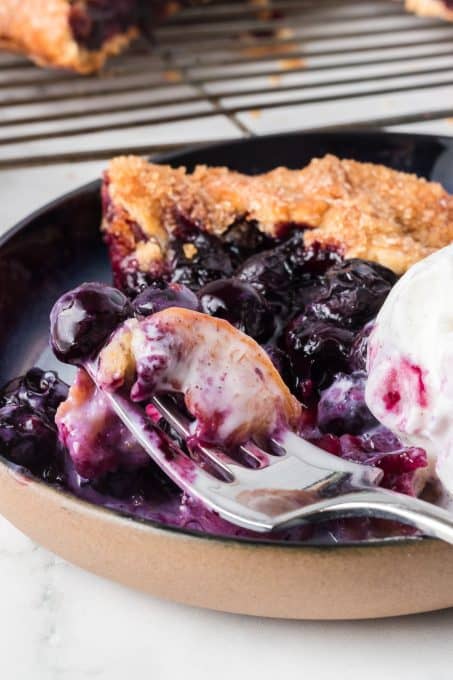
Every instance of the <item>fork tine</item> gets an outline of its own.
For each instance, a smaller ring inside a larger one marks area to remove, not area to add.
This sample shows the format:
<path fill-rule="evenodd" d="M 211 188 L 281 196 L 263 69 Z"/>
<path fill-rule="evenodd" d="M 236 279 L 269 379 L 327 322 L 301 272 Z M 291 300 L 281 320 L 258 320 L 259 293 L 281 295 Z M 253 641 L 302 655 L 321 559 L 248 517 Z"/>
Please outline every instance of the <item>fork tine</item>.
<path fill-rule="evenodd" d="M 381 474 L 379 470 L 340 459 L 325 452 L 289 431 L 283 432 L 272 442 L 284 455 L 269 454 L 250 441 L 242 448 L 245 454 L 251 453 L 261 462 L 260 469 L 254 469 L 238 464 L 222 452 L 210 447 L 201 447 L 205 457 L 226 474 L 227 479 L 219 478 L 210 473 L 199 461 L 192 458 L 146 417 L 144 409 L 120 393 L 109 391 L 98 385 L 110 403 L 113 410 L 148 454 L 181 489 L 233 524 L 259 532 L 266 532 L 289 523 L 305 521 L 312 515 L 329 509 L 334 513 L 348 512 L 361 504 L 348 504 L 344 497 L 353 492 L 368 490 Z M 152 402 L 165 419 L 189 445 L 192 436 L 190 420 L 182 416 L 170 401 L 157 397 Z M 89 361 L 85 367 L 96 384 L 96 366 Z"/>
<path fill-rule="evenodd" d="M 262 469 L 272 464 L 274 458 L 279 458 L 274 456 L 260 447 L 253 441 L 250 441 L 240 446 L 240 451 L 246 455 L 247 459 L 251 459 L 256 470 L 257 469 Z"/>
<path fill-rule="evenodd" d="M 245 508 L 235 500 L 235 494 L 241 489 L 239 484 L 235 491 L 224 493 L 228 489 L 236 486 L 236 482 L 229 484 L 214 477 L 187 455 L 162 432 L 155 425 L 151 426 L 138 406 L 133 404 L 121 395 L 104 390 L 103 392 L 116 414 L 149 455 L 180 488 L 228 521 L 245 528 L 260 532 L 272 530 L 273 522 L 266 513 L 257 508 L 247 508 L 246 517 L 244 513 Z M 230 473 L 235 477 L 234 471 L 247 470 L 238 466 L 228 466 Z"/>
<path fill-rule="evenodd" d="M 164 397 L 159 397 L 155 396 L 151 399 L 153 404 L 160 414 L 167 422 L 180 436 L 184 438 L 189 446 L 192 435 L 190 428 L 190 422 L 184 415 L 179 412 L 169 400 Z M 227 482 L 231 482 L 235 479 L 231 467 L 232 460 L 220 450 L 197 443 L 197 449 L 202 452 L 205 457 L 218 468 Z"/>
<path fill-rule="evenodd" d="M 170 400 L 162 396 L 154 396 L 152 402 L 163 418 L 185 439 L 190 441 L 192 434 L 190 427 L 190 421 L 172 404 Z M 246 457 L 255 469 L 260 469 L 270 465 L 269 453 L 251 441 L 239 447 L 239 449 Z M 219 466 L 224 473 L 231 476 L 231 465 L 237 465 L 238 461 L 234 460 L 229 456 L 219 449 L 215 447 L 197 444 L 197 448 L 201 450 L 207 458 Z"/>
<path fill-rule="evenodd" d="M 158 426 L 148 427 L 144 425 L 149 423 L 139 406 L 117 393 L 113 393 L 99 386 L 96 379 L 96 365 L 94 361 L 85 362 L 84 367 L 90 377 L 108 400 L 114 412 L 134 436 L 151 458 L 156 461 L 179 486 L 190 493 L 184 474 L 190 474 L 190 468 L 193 467 L 192 473 L 202 473 L 212 479 L 216 479 L 213 475 L 203 469 L 198 462 L 187 456 Z M 155 396 L 152 401 L 155 407 L 168 423 L 185 439 L 190 438 L 191 433 L 188 420 L 179 415 L 169 402 Z M 230 468 L 220 455 L 220 453 L 204 447 L 200 447 L 204 455 L 220 472 L 224 482 L 230 482 L 234 481 L 234 475 Z M 172 457 L 163 459 L 158 443 L 151 440 L 156 436 L 160 436 L 165 439 L 167 448 L 171 448 Z M 169 466 L 174 469 L 171 475 L 168 470 Z"/>

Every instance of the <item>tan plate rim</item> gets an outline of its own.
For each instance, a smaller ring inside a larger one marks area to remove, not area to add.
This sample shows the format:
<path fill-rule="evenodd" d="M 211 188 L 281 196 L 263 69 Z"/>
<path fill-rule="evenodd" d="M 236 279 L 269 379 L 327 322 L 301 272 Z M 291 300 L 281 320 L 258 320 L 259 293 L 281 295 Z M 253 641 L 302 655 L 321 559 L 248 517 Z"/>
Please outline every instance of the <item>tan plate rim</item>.
<path fill-rule="evenodd" d="M 453 607 L 453 547 L 435 539 L 403 538 L 364 543 L 327 545 L 257 541 L 190 532 L 175 528 L 166 528 L 97 506 L 27 475 L 15 465 L 0 463 L 0 513 L 33 540 L 67 560 L 89 571 L 151 595 L 191 605 L 233 613 L 293 619 L 351 619 L 384 617 Z"/>
<path fill-rule="evenodd" d="M 26 469 L 13 463 L 0 454 L 0 465 L 4 465 L 14 477 L 21 480 L 29 486 L 40 487 L 41 491 L 56 494 L 65 498 L 67 502 L 71 502 L 78 506 L 83 506 L 85 510 L 105 516 L 111 516 L 153 530 L 173 533 L 177 535 L 188 536 L 205 541 L 217 541 L 242 545 L 280 547 L 286 549 L 308 549 L 313 548 L 325 550 L 337 550 L 341 548 L 390 547 L 388 546 L 419 543 L 423 541 L 435 541 L 439 543 L 439 539 L 422 536 L 398 536 L 360 541 L 345 541 L 329 544 L 319 542 L 289 541 L 283 541 L 246 537 L 237 537 L 192 530 L 164 524 L 154 520 L 142 519 L 116 509 L 103 507 L 77 496 L 70 491 L 56 485 L 49 484 L 34 475 Z"/>

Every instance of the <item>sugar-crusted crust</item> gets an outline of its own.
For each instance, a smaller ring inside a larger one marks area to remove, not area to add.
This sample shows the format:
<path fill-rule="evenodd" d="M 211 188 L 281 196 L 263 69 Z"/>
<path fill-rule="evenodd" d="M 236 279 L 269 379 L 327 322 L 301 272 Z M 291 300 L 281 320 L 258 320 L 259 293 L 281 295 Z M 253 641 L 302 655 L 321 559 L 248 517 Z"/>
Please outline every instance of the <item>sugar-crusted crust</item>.
<path fill-rule="evenodd" d="M 40 65 L 76 70 L 81 73 L 89 73 L 100 69 L 108 57 L 119 52 L 138 35 L 138 28 L 132 27 L 125 32 L 114 36 L 105 42 L 99 50 L 89 50 L 82 47 L 74 40 L 69 23 L 70 0 L 0 0 L 0 48 L 23 53 Z"/>
<path fill-rule="evenodd" d="M 445 19 L 449 21 L 453 21 L 453 9 L 447 7 L 442 0 L 406 0 L 405 5 L 407 10 L 415 13 L 421 16 L 438 17 Z"/>
<path fill-rule="evenodd" d="M 345 257 L 357 257 L 378 262 L 400 274 L 417 261 L 453 241 L 453 198 L 438 184 L 379 165 L 339 159 L 329 154 L 323 158 L 314 160 L 302 170 L 277 169 L 263 175 L 248 176 L 223 168 L 209 168 L 199 165 L 191 175 L 183 168 L 174 169 L 168 166 L 151 164 L 138 157 L 118 157 L 111 161 L 105 176 L 104 194 L 107 198 L 102 227 L 116 258 L 134 259 L 139 269 L 145 272 L 164 258 L 169 238 L 182 216 L 208 232 L 220 236 L 237 220 L 255 221 L 260 231 L 276 236 L 285 224 L 292 223 L 306 229 L 305 242 L 338 247 Z"/>

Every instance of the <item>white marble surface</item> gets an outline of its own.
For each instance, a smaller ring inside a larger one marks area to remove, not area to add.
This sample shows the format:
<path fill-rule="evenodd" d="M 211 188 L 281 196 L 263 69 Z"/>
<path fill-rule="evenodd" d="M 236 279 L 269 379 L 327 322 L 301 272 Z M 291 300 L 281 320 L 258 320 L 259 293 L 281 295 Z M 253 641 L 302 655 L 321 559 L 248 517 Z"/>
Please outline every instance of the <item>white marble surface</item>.
<path fill-rule="evenodd" d="M 243 617 L 199 610 L 147 597 L 82 571 L 34 544 L 0 517 L 0 680 L 116 680 L 146 678 L 160 680 L 214 678 L 218 680 L 247 677 L 274 680 L 285 677 L 313 678 L 317 680 L 380 680 L 387 678 L 398 680 L 451 680 L 453 664 L 453 610 L 403 618 L 360 622 L 291 622 Z M 104 163 L 95 162 L 44 169 L 0 172 L 0 232 L 43 202 L 94 177 Z"/>

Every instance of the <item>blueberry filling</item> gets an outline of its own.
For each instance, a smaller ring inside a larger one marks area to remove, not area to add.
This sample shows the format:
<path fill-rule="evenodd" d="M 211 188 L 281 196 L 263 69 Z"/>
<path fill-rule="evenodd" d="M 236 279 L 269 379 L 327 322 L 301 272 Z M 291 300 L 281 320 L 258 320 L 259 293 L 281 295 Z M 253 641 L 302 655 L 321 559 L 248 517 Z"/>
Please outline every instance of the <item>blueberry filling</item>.
<path fill-rule="evenodd" d="M 293 383 L 293 388 L 301 401 L 307 406 L 311 404 L 318 394 L 319 390 L 327 388 L 332 381 L 336 373 L 347 370 L 347 360 L 354 337 L 353 333 L 349 330 L 323 320 L 313 319 L 302 313 L 291 322 L 285 333 L 285 347 L 292 367 Z"/>
<path fill-rule="evenodd" d="M 14 464 L 27 469 L 37 476 L 51 483 L 63 483 L 65 478 L 64 467 L 64 453 L 58 441 L 54 418 L 59 404 L 67 398 L 68 387 L 58 379 L 55 373 L 49 371 L 45 372 L 37 368 L 33 368 L 23 377 L 13 381 L 4 387 L 0 395 L 0 433 L 1 453 Z"/>
<path fill-rule="evenodd" d="M 211 316 L 225 319 L 240 330 L 260 342 L 272 337 L 275 330 L 274 316 L 270 306 L 256 288 L 236 278 L 219 279 L 204 286 L 198 293 L 201 311 Z"/>
<path fill-rule="evenodd" d="M 69 13 L 69 22 L 73 36 L 77 43 L 88 50 L 99 50 L 105 42 L 117 35 L 125 33 L 128 29 L 140 23 L 143 9 L 140 0 L 75 0 L 71 5 Z"/>
<path fill-rule="evenodd" d="M 152 285 L 144 289 L 133 301 L 132 306 L 135 316 L 139 318 L 149 316 L 170 307 L 177 307 L 195 310 L 199 310 L 199 304 L 197 296 L 188 288 L 181 284 L 172 283 L 168 285 L 162 283 L 159 285 Z"/>
<path fill-rule="evenodd" d="M 92 479 L 83 478 L 75 472 L 74 464 L 58 441 L 54 419 L 56 407 L 66 398 L 67 388 L 53 373 L 34 368 L 23 377 L 4 388 L 0 401 L 0 438 L 2 455 L 21 468 L 25 468 L 46 482 L 68 490 L 84 500 L 131 516 L 206 533 L 246 537 L 252 534 L 226 522 L 180 491 L 153 462 L 146 458 L 136 459 L 133 465 L 123 460 L 114 471 L 98 475 Z M 360 436 L 324 434 L 307 424 L 306 436 L 320 447 L 350 460 L 378 466 L 384 470 L 384 486 L 411 494 L 413 472 L 427 464 L 423 452 L 417 449 L 402 449 L 397 439 L 382 427 Z M 345 540 L 362 540 L 415 533 L 409 527 L 393 522 L 369 519 L 350 519 L 298 527 L 263 537 L 277 540 L 326 542 Z M 159 422 L 160 427 L 180 445 L 185 445 L 165 422 Z M 112 448 L 119 433 L 112 422 Z"/>
<path fill-rule="evenodd" d="M 388 269 L 377 264 L 357 259 L 351 259 L 333 266 L 325 274 L 324 279 L 313 300 L 306 308 L 307 317 L 328 322 L 337 326 L 354 330 L 360 329 L 370 320 L 374 318 L 397 279 L 396 275 Z"/>
<path fill-rule="evenodd" d="M 365 372 L 355 372 L 350 374 L 337 374 L 333 383 L 327 389 L 322 392 L 318 405 L 317 420 L 320 431 L 330 433 L 338 436 L 343 434 L 360 435 L 376 427 L 378 423 L 366 406 L 364 397 L 366 376 Z"/>
<path fill-rule="evenodd" d="M 393 273 L 378 265 L 360 260 L 343 260 L 334 249 L 304 246 L 302 230 L 289 230 L 284 238 L 273 240 L 239 223 L 222 239 L 212 236 L 183 221 L 171 240 L 168 260 L 157 275 L 146 275 L 138 288 L 127 288 L 129 298 L 118 290 L 102 284 L 85 284 L 60 298 L 51 314 L 52 345 L 58 357 L 76 364 L 93 355 L 126 317 L 142 318 L 170 307 L 185 307 L 223 318 L 261 343 L 284 380 L 306 407 L 303 435 L 332 454 L 383 468 L 385 486 L 407 493 L 414 493 L 414 472 L 427 464 L 422 450 L 404 447 L 390 432 L 379 426 L 365 405 L 364 394 L 366 346 L 373 319 L 396 279 Z M 121 426 L 111 413 L 107 434 L 87 443 L 99 456 L 78 463 L 78 473 L 58 438 L 54 420 L 57 407 L 66 397 L 67 389 L 53 373 L 32 369 L 22 378 L 6 387 L 0 396 L 0 450 L 7 459 L 49 482 L 64 486 L 84 499 L 137 516 L 218 534 L 249 535 L 246 531 L 231 526 L 181 493 L 141 451 L 128 458 L 129 445 Z M 379 535 L 379 531 L 401 533 L 401 527 L 372 520 L 338 522 L 320 527 L 294 529 L 275 538 L 300 539 L 346 536 L 359 539 Z M 149 414 L 180 447 L 185 445 L 151 408 Z"/>
<path fill-rule="evenodd" d="M 170 243 L 170 257 L 169 264 L 172 282 L 182 284 L 195 291 L 212 281 L 224 277 L 230 277 L 233 273 L 233 263 L 229 249 L 224 247 L 220 239 L 184 224 Z"/>

